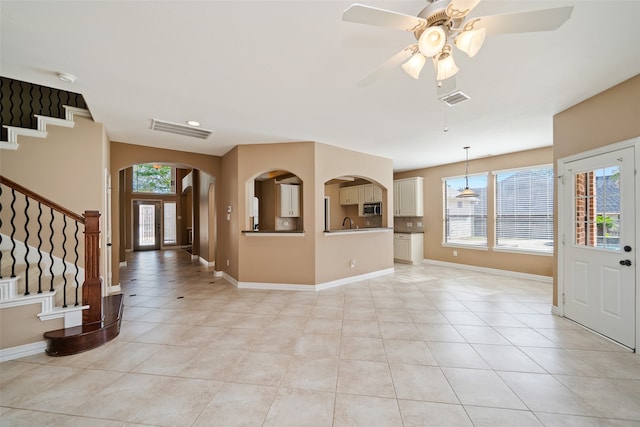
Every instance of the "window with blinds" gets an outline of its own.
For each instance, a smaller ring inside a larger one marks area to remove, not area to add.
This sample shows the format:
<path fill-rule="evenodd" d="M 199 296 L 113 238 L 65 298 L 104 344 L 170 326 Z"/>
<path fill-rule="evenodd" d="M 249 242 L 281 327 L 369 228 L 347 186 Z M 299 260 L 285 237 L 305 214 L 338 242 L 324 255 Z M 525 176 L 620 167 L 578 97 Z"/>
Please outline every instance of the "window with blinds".
<path fill-rule="evenodd" d="M 531 168 L 494 172 L 496 180 L 495 197 L 496 213 L 496 236 L 495 249 L 511 251 L 529 251 L 547 253 L 553 253 L 553 187 L 554 179 L 552 165 L 546 165 Z"/>
<path fill-rule="evenodd" d="M 177 244 L 177 206 L 175 202 L 163 202 L 163 243 L 166 245 L 170 245 Z"/>
<path fill-rule="evenodd" d="M 466 186 L 465 177 L 444 178 L 444 196 L 445 200 L 444 225 L 444 244 L 480 247 L 487 248 L 487 174 L 481 175 L 472 175 L 468 177 L 469 187 L 480 197 L 462 198 L 457 197 Z"/>

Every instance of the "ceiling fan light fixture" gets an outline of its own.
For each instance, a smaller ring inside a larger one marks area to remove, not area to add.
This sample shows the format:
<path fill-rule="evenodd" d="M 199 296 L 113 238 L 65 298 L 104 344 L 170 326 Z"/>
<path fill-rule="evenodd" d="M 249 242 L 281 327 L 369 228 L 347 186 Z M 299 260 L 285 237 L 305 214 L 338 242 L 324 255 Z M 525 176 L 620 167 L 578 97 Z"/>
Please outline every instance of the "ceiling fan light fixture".
<path fill-rule="evenodd" d="M 419 79 L 420 73 L 424 66 L 426 62 L 426 57 L 419 52 L 417 52 L 408 60 L 402 64 L 402 67 L 406 73 L 410 76 L 415 79 Z"/>
<path fill-rule="evenodd" d="M 436 63 L 436 80 L 440 81 L 451 77 L 458 73 L 459 69 L 456 65 L 451 54 L 451 48 L 447 45 L 442 51 L 442 53 L 435 59 Z"/>
<path fill-rule="evenodd" d="M 486 37 L 486 28 L 483 27 L 476 30 L 464 31 L 457 36 L 455 40 L 456 47 L 460 50 L 464 52 L 471 58 L 475 56 L 478 52 L 482 46 Z"/>
<path fill-rule="evenodd" d="M 442 50 L 447 40 L 445 32 L 441 26 L 433 26 L 425 29 L 418 39 L 418 46 L 421 53 L 427 57 L 432 57 Z"/>

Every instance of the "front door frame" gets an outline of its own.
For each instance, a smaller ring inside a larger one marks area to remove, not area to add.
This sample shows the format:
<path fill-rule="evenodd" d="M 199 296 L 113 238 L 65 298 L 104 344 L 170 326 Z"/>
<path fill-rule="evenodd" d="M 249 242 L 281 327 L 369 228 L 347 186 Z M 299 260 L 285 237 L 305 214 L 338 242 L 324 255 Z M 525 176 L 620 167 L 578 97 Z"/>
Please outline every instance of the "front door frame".
<path fill-rule="evenodd" d="M 563 200 L 561 191 L 558 187 L 556 191 L 558 205 L 556 222 L 558 231 L 556 238 L 557 258 L 557 277 L 558 291 L 557 298 L 558 306 L 554 308 L 554 312 L 564 317 L 563 297 L 565 288 L 564 279 L 565 240 L 570 238 L 570 230 L 566 230 L 563 219 L 565 215 L 571 215 L 572 209 L 572 201 Z M 638 175 L 640 168 L 640 136 L 566 157 L 557 160 L 558 179 L 568 179 L 566 172 L 566 163 L 619 150 L 624 148 L 633 147 L 635 154 L 634 174 L 636 193 L 640 186 Z M 635 342 L 636 354 L 640 355 L 638 349 L 640 345 L 640 258 L 640 226 L 635 226 L 635 248 L 630 256 L 636 267 L 635 284 L 636 289 L 635 294 L 636 298 L 635 305 Z M 634 205 L 637 217 L 640 213 L 640 197 L 636 197 Z"/>
<path fill-rule="evenodd" d="M 131 226 L 132 227 L 131 242 L 133 251 L 146 250 L 161 250 L 163 247 L 163 234 L 162 230 L 163 224 L 163 211 L 162 200 L 158 199 L 132 199 L 131 202 L 132 217 Z M 156 237 L 157 241 L 155 247 L 145 248 L 140 248 L 136 245 L 138 229 L 136 226 L 137 220 L 136 215 L 137 211 L 136 206 L 137 203 L 148 204 L 152 204 L 156 206 L 156 221 L 158 221 L 160 226 L 159 230 L 156 229 Z"/>

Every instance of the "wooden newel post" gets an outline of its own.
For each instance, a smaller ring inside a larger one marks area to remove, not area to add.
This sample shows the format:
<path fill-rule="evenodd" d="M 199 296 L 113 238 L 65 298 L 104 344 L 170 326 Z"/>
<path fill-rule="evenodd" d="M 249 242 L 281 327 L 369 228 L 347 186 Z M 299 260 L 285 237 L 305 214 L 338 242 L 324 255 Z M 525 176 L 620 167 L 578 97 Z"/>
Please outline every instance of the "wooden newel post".
<path fill-rule="evenodd" d="M 83 324 L 98 322 L 103 321 L 102 298 L 102 288 L 100 278 L 100 217 L 101 215 L 99 211 L 84 211 L 85 223 L 85 280 L 82 289 L 82 305 L 89 305 L 89 308 L 83 311 Z"/>

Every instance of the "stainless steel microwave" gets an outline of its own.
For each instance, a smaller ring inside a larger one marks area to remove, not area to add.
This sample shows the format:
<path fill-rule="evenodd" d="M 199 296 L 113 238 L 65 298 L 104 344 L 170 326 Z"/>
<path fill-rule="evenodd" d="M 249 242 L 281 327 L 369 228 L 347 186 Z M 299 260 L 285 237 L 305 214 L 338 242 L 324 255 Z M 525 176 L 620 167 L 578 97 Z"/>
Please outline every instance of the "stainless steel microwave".
<path fill-rule="evenodd" d="M 381 215 L 381 203 L 379 202 L 375 202 L 371 203 L 364 203 L 363 206 L 363 216 L 372 216 Z"/>

